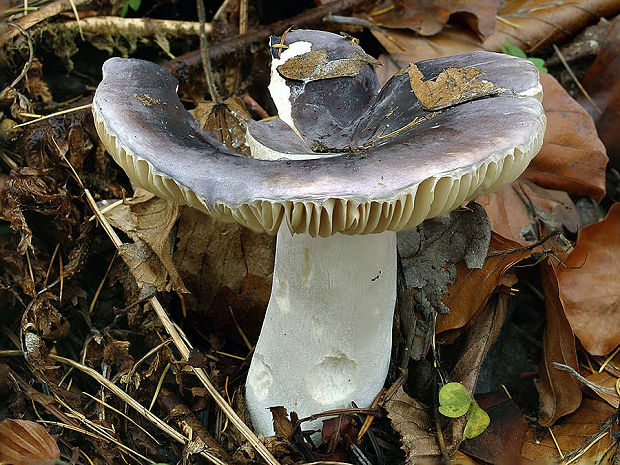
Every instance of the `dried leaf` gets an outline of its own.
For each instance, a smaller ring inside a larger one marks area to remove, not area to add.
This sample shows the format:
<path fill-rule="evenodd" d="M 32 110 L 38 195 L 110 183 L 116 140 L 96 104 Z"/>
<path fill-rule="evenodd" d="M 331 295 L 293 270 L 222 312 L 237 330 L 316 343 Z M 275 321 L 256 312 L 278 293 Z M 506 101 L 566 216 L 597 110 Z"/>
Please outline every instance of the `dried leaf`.
<path fill-rule="evenodd" d="M 60 451 L 56 442 L 43 426 L 37 423 L 25 420 L 15 419 L 6 419 L 0 423 L 0 463 L 5 463 L 13 465 L 34 465 L 49 461 L 54 461 L 60 458 Z"/>
<path fill-rule="evenodd" d="M 409 465 L 417 463 L 416 460 L 423 458 L 436 457 L 441 455 L 441 450 L 437 442 L 436 433 L 434 432 L 435 424 L 429 415 L 427 408 L 422 404 L 408 395 L 401 386 L 396 392 L 385 404 L 386 409 L 393 428 L 399 433 L 401 440 L 402 448 L 406 456 L 406 463 Z"/>
<path fill-rule="evenodd" d="M 564 456 L 567 456 L 569 451 L 578 449 L 586 443 L 590 435 L 595 435 L 600 432 L 601 425 L 608 420 L 614 413 L 614 409 L 602 401 L 586 398 L 579 409 L 552 428 L 554 436 Z M 557 464 L 560 458 L 556 445 L 547 428 L 541 432 L 531 429 L 527 433 L 521 454 L 530 463 L 534 465 L 546 465 Z M 570 464 L 575 465 L 588 465 L 597 464 L 613 443 L 613 439 L 609 434 L 605 434 L 582 456 Z"/>
<path fill-rule="evenodd" d="M 232 304 L 237 320 L 243 323 L 244 330 L 248 329 L 245 323 L 249 321 L 259 328 L 261 315 L 257 308 L 263 305 L 265 290 L 268 298 L 274 262 L 275 246 L 275 237 L 264 234 L 259 234 L 238 226 L 215 221 L 211 217 L 189 207 L 184 207 L 181 211 L 177 232 L 178 242 L 173 260 L 192 294 L 184 297 L 188 308 L 208 317 L 212 330 L 219 330 L 233 324 L 227 305 L 221 311 L 224 304 Z M 255 336 L 251 330 L 249 337 Z"/>
<path fill-rule="evenodd" d="M 470 20 L 472 29 L 482 36 L 487 36 L 495 31 L 495 15 L 501 3 L 499 0 L 438 0 L 430 2 L 422 0 L 393 0 L 394 8 L 389 10 L 383 6 L 377 12 L 386 11 L 383 13 L 371 15 L 373 19 L 381 26 L 389 28 L 408 28 L 424 36 L 431 36 L 440 32 L 452 14 L 460 13 Z"/>
<path fill-rule="evenodd" d="M 501 93 L 505 90 L 496 86 L 492 83 L 483 79 L 477 79 L 485 73 L 474 67 L 466 68 L 448 68 L 442 71 L 435 79 L 422 81 L 423 75 L 415 64 L 411 64 L 408 69 L 409 80 L 413 91 L 420 102 L 427 110 L 434 111 L 444 109 L 465 102 L 484 97 Z"/>
<path fill-rule="evenodd" d="M 586 385 L 594 392 L 613 407 L 616 408 L 620 407 L 620 395 L 615 388 L 619 379 L 604 372 L 599 373 L 594 373 L 586 377 L 587 383 Z"/>
<path fill-rule="evenodd" d="M 285 78 L 295 80 L 310 81 L 340 77 L 353 77 L 359 74 L 361 69 L 368 64 L 375 66 L 379 65 L 378 61 L 369 55 L 363 55 L 356 52 L 356 57 L 329 61 L 327 57 L 327 51 L 323 50 L 315 50 L 290 58 L 284 63 L 277 67 L 277 71 Z"/>
<path fill-rule="evenodd" d="M 512 399 L 507 398 L 504 394 L 491 393 L 475 397 L 478 403 L 488 414 L 490 418 L 490 425 L 481 435 L 471 440 L 464 441 L 459 448 L 464 452 L 488 463 L 496 465 L 521 465 L 520 456 L 526 433 L 528 427 L 521 411 Z"/>
<path fill-rule="evenodd" d="M 576 233 L 581 225 L 579 213 L 569 196 L 564 192 L 551 190 L 540 187 L 525 179 L 521 178 L 511 184 L 492 194 L 479 197 L 476 201 L 484 207 L 491 223 L 492 230 L 506 238 L 521 244 L 526 245 L 541 239 L 541 225 L 545 235 L 558 231 Z"/>
<path fill-rule="evenodd" d="M 173 289 L 180 292 L 187 292 L 175 266 L 172 261 L 171 252 L 172 248 L 171 239 L 171 232 L 177 220 L 179 208 L 177 204 L 157 197 L 142 190 L 136 190 L 134 198 L 108 211 L 105 215 L 112 225 L 120 229 L 134 240 L 134 244 L 125 244 L 118 250 L 138 283 L 152 286 L 160 290 L 168 290 Z"/>
<path fill-rule="evenodd" d="M 570 326 L 586 350 L 594 355 L 605 355 L 614 349 L 620 342 L 620 278 L 620 259 L 620 203 L 614 203 L 604 221 L 584 227 L 579 233 L 576 246 L 564 261 L 565 266 L 559 264 L 555 270 L 559 284 L 560 298 Z"/>
<path fill-rule="evenodd" d="M 531 254 L 531 250 L 525 250 L 517 243 L 507 239 L 496 233 L 492 233 L 489 248 L 489 254 L 495 254 L 487 258 L 481 269 L 469 269 L 463 262 L 456 265 L 457 278 L 449 288 L 448 294 L 443 297 L 443 301 L 450 310 L 450 314 L 442 314 L 437 316 L 436 333 L 439 334 L 445 331 L 457 329 L 466 325 L 479 310 L 483 307 L 497 287 L 501 284 L 502 277 L 515 263 L 526 258 Z"/>
<path fill-rule="evenodd" d="M 578 363 L 573 332 L 565 315 L 560 301 L 557 278 L 552 267 L 548 263 L 543 266 L 542 273 L 545 297 L 546 319 L 546 324 L 543 342 L 543 354 L 539 366 L 539 378 L 536 384 L 539 392 L 539 423 L 544 426 L 552 426 L 560 417 L 575 411 L 581 403 L 582 394 L 578 384 L 568 372 L 558 370 L 552 365 L 555 361 L 577 369 Z"/>
<path fill-rule="evenodd" d="M 577 195 L 590 196 L 600 199 L 605 195 L 605 168 L 608 160 L 605 149 L 597 134 L 593 121 L 582 106 L 577 103 L 557 81 L 554 77 L 547 73 L 541 73 L 540 77 L 544 92 L 543 106 L 547 116 L 547 128 L 541 150 L 531 163 L 523 176 L 545 188 L 558 190 Z"/>
<path fill-rule="evenodd" d="M 473 51 L 483 50 L 482 43 L 472 31 L 465 27 L 461 26 L 447 25 L 441 33 L 429 37 L 425 37 L 403 30 L 388 30 L 377 28 L 370 29 L 372 33 L 390 55 L 391 58 L 399 64 L 398 69 L 408 65 L 408 63 Z M 378 72 L 383 72 L 380 67 Z"/>
<path fill-rule="evenodd" d="M 620 132 L 618 128 L 620 124 L 620 17 L 617 16 L 611 23 L 600 46 L 600 50 L 594 62 L 582 80 L 582 84 L 600 110 L 594 109 L 586 97 L 580 94 L 578 100 L 589 112 L 594 119 L 599 136 L 604 144 L 610 157 L 612 166 L 620 171 Z"/>
<path fill-rule="evenodd" d="M 620 6 L 616 0 L 570 0 L 559 2 L 549 2 L 545 0 L 506 0 L 497 12 L 498 20 L 495 26 L 495 32 L 484 41 L 484 47 L 489 50 L 500 51 L 507 37 L 528 54 L 544 51 L 553 43 L 558 44 L 565 42 L 588 25 L 597 21 L 602 17 L 608 17 L 616 15 L 620 10 Z"/>
<path fill-rule="evenodd" d="M 103 359 L 104 362 L 109 365 L 118 367 L 119 370 L 122 374 L 128 371 L 134 366 L 134 358 L 129 354 L 130 342 L 128 341 L 116 340 L 109 336 L 106 336 L 104 340 Z"/>
<path fill-rule="evenodd" d="M 218 105 L 213 102 L 199 102 L 195 108 L 190 112 L 200 124 L 203 130 L 215 133 L 215 136 L 228 147 L 240 153 L 247 155 L 251 152 L 245 142 L 245 136 L 247 127 L 247 123 L 251 120 L 251 116 L 247 110 L 245 104 L 241 98 L 235 97 L 229 97 L 222 104 Z"/>

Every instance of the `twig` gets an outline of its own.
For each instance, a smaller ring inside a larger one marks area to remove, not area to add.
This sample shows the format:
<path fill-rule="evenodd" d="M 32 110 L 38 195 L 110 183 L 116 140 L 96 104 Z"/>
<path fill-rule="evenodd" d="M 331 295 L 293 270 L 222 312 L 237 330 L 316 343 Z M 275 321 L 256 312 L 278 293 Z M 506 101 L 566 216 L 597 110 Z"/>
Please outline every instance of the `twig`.
<path fill-rule="evenodd" d="M 92 107 L 92 103 L 68 109 L 56 112 L 27 122 L 16 125 L 15 127 L 21 127 L 42 121 L 51 118 L 85 109 Z"/>
<path fill-rule="evenodd" d="M 216 60 L 239 50 L 248 49 L 252 43 L 263 43 L 271 34 L 281 34 L 290 24 L 294 24 L 298 27 L 307 27 L 318 24 L 329 14 L 343 14 L 367 5 L 367 0 L 336 0 L 322 6 L 312 9 L 293 17 L 251 30 L 244 34 L 234 36 L 212 44 L 209 51 L 211 60 Z M 200 51 L 194 51 L 185 54 L 167 63 L 166 68 L 176 77 L 189 76 L 196 72 L 201 63 Z"/>
<path fill-rule="evenodd" d="M 176 37 L 183 36 L 200 36 L 200 23 L 192 21 L 185 21 L 143 18 L 127 18 L 111 16 L 101 16 L 81 19 L 82 31 L 87 34 L 103 34 L 112 36 L 112 37 L 129 33 L 136 34 L 142 37 L 153 36 L 159 34 L 163 34 Z M 79 27 L 75 21 L 53 24 L 54 29 L 71 31 Z M 206 23 L 204 27 L 207 33 L 211 33 L 213 29 L 212 23 Z"/>
<path fill-rule="evenodd" d="M 248 14 L 248 0 L 240 0 L 239 9 L 239 34 L 244 34 L 247 32 Z"/>
<path fill-rule="evenodd" d="M 24 16 L 15 22 L 25 30 L 27 30 L 41 22 L 57 15 L 73 7 L 67 2 L 63 0 L 58 0 L 45 6 L 44 6 L 37 10 Z M 0 33 L 0 48 L 9 40 L 15 37 L 19 33 L 14 29 L 7 28 Z M 74 0 L 74 6 L 78 7 L 88 3 L 91 0 Z"/>
<path fill-rule="evenodd" d="M 34 54 L 32 40 L 29 34 L 18 24 L 14 22 L 6 22 L 6 24 L 18 30 L 18 32 L 24 36 L 28 44 L 29 53 L 29 57 L 27 61 L 24 65 L 19 75 L 14 79 L 12 83 L 1 92 L 0 93 L 0 99 L 7 90 L 12 88 L 24 77 L 25 77 L 32 64 Z M 18 125 L 14 126 L 18 128 Z"/>
<path fill-rule="evenodd" d="M 224 399 L 214 386 L 203 368 L 192 367 L 192 370 L 231 422 L 243 435 L 269 465 L 279 465 L 279 463 L 256 436 L 239 417 L 233 409 Z M 153 308 L 184 360 L 188 361 L 192 347 L 183 333 L 172 321 L 155 295 L 148 300 Z M 117 249 L 120 249 L 123 243 L 108 221 L 101 213 L 94 199 L 82 182 L 80 177 L 58 146 L 58 151 L 71 170 L 77 182 L 83 190 L 88 205 L 92 209 L 104 230 Z M 185 438 L 173 429 L 176 435 L 175 439 L 180 440 Z M 120 393 L 124 391 L 112 384 Z M 148 411 L 148 416 L 155 416 Z M 142 409 L 146 410 L 139 404 Z"/>
<path fill-rule="evenodd" d="M 204 72 L 209 92 L 213 101 L 218 105 L 222 104 L 222 99 L 215 84 L 209 53 L 209 44 L 207 35 L 205 30 L 206 16 L 204 4 L 204 0 L 196 0 L 198 16 L 200 25 L 200 54 Z"/>
<path fill-rule="evenodd" d="M 561 232 L 557 231 L 553 233 L 534 243 L 524 247 L 507 249 L 495 251 L 488 253 L 487 258 L 495 256 L 506 255 L 518 252 L 523 252 L 527 251 L 532 250 L 544 244 L 550 240 L 557 237 L 561 235 Z"/>
<path fill-rule="evenodd" d="M 554 44 L 552 45 L 558 57 L 565 68 L 575 83 L 586 98 L 590 103 L 597 111 L 600 115 L 604 112 L 598 107 L 584 87 L 582 85 L 570 67 L 559 48 Z"/>

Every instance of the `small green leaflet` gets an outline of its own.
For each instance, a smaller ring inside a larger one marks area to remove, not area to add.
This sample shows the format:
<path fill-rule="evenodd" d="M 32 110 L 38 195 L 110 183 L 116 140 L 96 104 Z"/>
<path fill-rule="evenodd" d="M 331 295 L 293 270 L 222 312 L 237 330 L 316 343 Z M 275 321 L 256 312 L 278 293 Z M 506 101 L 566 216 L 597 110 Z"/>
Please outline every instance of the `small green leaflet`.
<path fill-rule="evenodd" d="M 439 392 L 439 412 L 445 416 L 452 418 L 457 418 L 467 413 L 471 404 L 472 400 L 469 394 L 464 386 L 456 381 L 443 385 Z"/>
<path fill-rule="evenodd" d="M 484 432 L 490 423 L 490 417 L 484 410 L 479 407 L 474 401 L 468 413 L 468 418 L 466 426 L 464 432 L 464 437 L 468 439 L 472 439 Z"/>
<path fill-rule="evenodd" d="M 442 386 L 439 392 L 439 405 L 438 409 L 441 414 L 450 418 L 457 418 L 467 414 L 467 421 L 464 432 L 464 438 L 471 439 L 476 437 L 486 430 L 490 423 L 490 419 L 487 413 L 481 409 L 462 384 L 457 382 L 451 382 Z"/>
<path fill-rule="evenodd" d="M 130 7 L 133 11 L 137 11 L 140 7 L 141 3 L 141 0 L 127 0 L 129 1 L 125 2 L 120 13 L 123 18 L 127 15 L 129 9 Z"/>
<path fill-rule="evenodd" d="M 547 72 L 547 69 L 544 65 L 544 60 L 539 58 L 527 57 L 524 51 L 517 46 L 507 37 L 506 40 L 506 45 L 501 45 L 501 49 L 503 53 L 513 56 L 521 58 L 526 59 L 533 63 L 539 71 Z"/>

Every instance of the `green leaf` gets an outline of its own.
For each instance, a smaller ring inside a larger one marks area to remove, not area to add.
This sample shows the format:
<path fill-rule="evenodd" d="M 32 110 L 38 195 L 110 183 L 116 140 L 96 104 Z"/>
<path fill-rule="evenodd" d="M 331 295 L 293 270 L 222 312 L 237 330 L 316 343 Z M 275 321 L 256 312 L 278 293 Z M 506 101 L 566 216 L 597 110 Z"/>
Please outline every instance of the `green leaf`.
<path fill-rule="evenodd" d="M 464 437 L 468 439 L 473 439 L 485 431 L 490 423 L 490 418 L 486 411 L 480 408 L 476 402 L 474 401 L 468 414 L 468 418 L 464 433 Z"/>
<path fill-rule="evenodd" d="M 125 3 L 122 8 L 121 13 L 120 12 L 121 17 L 126 17 L 128 11 L 129 5 L 128 3 Z"/>
<path fill-rule="evenodd" d="M 517 57 L 526 59 L 533 63 L 539 71 L 547 72 L 547 69 L 544 65 L 544 60 L 539 58 L 534 58 L 528 57 L 523 50 L 516 45 L 507 37 L 506 40 L 506 45 L 500 45 L 501 49 L 503 53 Z"/>
<path fill-rule="evenodd" d="M 541 71 L 546 72 L 548 71 L 546 67 L 543 65 L 545 64 L 544 60 L 540 58 L 536 58 L 528 57 L 527 59 L 535 65 L 537 69 Z"/>
<path fill-rule="evenodd" d="M 501 49 L 503 53 L 522 58 L 527 58 L 527 56 L 523 50 L 522 50 L 516 45 L 508 38 L 506 38 L 506 46 L 502 45 L 501 44 Z"/>
<path fill-rule="evenodd" d="M 141 4 L 141 0 L 128 0 L 128 3 L 131 8 L 135 11 L 137 11 L 139 8 Z"/>
<path fill-rule="evenodd" d="M 460 383 L 456 382 L 452 382 L 442 386 L 439 392 L 439 412 L 443 415 L 452 418 L 457 418 L 467 413 L 471 404 L 472 400 L 466 388 Z"/>

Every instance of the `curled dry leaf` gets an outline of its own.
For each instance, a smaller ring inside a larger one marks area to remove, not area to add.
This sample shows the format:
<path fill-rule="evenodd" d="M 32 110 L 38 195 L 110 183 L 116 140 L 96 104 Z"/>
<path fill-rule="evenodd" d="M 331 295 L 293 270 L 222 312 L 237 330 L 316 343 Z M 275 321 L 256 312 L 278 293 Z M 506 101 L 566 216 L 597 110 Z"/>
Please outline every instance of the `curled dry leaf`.
<path fill-rule="evenodd" d="M 44 427 L 37 423 L 25 420 L 15 419 L 6 419 L 0 423 L 0 463 L 5 463 L 13 465 L 53 465 L 60 457 L 60 451 L 55 440 L 47 431 Z"/>
<path fill-rule="evenodd" d="M 579 95 L 579 101 L 589 112 L 594 119 L 599 135 L 607 149 L 613 168 L 620 169 L 620 132 L 618 128 L 620 124 L 620 16 L 617 16 L 611 23 L 601 44 L 601 48 L 594 62 L 582 80 L 582 84 L 601 111 L 597 111 L 583 95 Z"/>
<path fill-rule="evenodd" d="M 498 12 L 498 19 L 495 32 L 484 41 L 484 47 L 489 50 L 500 51 L 502 46 L 508 37 L 518 46 L 529 54 L 543 51 L 553 43 L 560 44 L 570 39 L 578 32 L 590 24 L 597 22 L 602 17 L 610 17 L 620 12 L 620 4 L 614 0 L 571 0 L 559 2 L 550 2 L 546 0 L 506 0 Z"/>
<path fill-rule="evenodd" d="M 123 244 L 119 250 L 120 254 L 139 284 L 152 286 L 160 290 L 170 290 L 171 288 L 180 292 L 187 292 L 184 284 L 180 277 L 171 257 L 172 248 L 170 235 L 178 217 L 179 208 L 177 204 L 157 197 L 141 189 L 137 189 L 134 198 L 108 211 L 105 215 L 112 225 L 120 229 L 134 240 L 134 244 Z"/>
<path fill-rule="evenodd" d="M 489 248 L 489 255 L 481 269 L 469 269 L 463 262 L 456 265 L 457 278 L 449 288 L 448 294 L 443 297 L 443 302 L 450 310 L 450 314 L 440 314 L 437 318 L 436 330 L 437 334 L 450 330 L 458 329 L 466 325 L 479 310 L 483 307 L 497 287 L 502 283 L 502 278 L 505 274 L 515 263 L 526 258 L 531 254 L 531 250 L 525 250 L 521 245 L 492 232 Z"/>
<path fill-rule="evenodd" d="M 620 344 L 620 281 L 620 227 L 620 203 L 616 203 L 611 208 L 605 219 L 600 222 L 584 227 L 579 233 L 576 246 L 564 261 L 565 266 L 559 264 L 555 269 L 559 285 L 559 295 L 570 326 L 586 350 L 593 355 L 604 355 L 610 352 Z"/>
<path fill-rule="evenodd" d="M 452 14 L 462 13 L 470 27 L 480 35 L 485 37 L 493 33 L 495 29 L 495 19 L 496 13 L 501 3 L 499 0 L 437 0 L 432 2 L 421 0 L 393 0 L 394 9 L 380 8 L 372 17 L 377 23 L 384 27 L 401 29 L 408 28 L 424 36 L 429 36 L 439 33 L 448 21 Z"/>
<path fill-rule="evenodd" d="M 406 455 L 406 464 L 412 464 L 417 463 L 416 460 L 427 458 L 437 457 L 441 455 L 441 451 L 438 444 L 435 429 L 435 424 L 424 405 L 411 397 L 400 387 L 396 392 L 385 404 L 386 409 L 393 428 L 398 432 L 401 438 L 402 448 Z"/>
<path fill-rule="evenodd" d="M 577 369 L 578 365 L 575 343 L 573 332 L 565 315 L 559 298 L 558 283 L 552 266 L 546 262 L 542 270 L 543 283 L 545 296 L 546 324 L 543 342 L 543 354 L 539 366 L 539 378 L 536 384 L 539 392 L 539 423 L 544 426 L 552 426 L 558 418 L 575 411 L 581 405 L 582 395 L 579 385 L 569 372 L 558 370 L 552 365 L 555 361 Z"/>
<path fill-rule="evenodd" d="M 540 73 L 540 79 L 543 86 L 544 96 L 543 104 L 547 118 L 547 127 L 542 148 L 524 173 L 524 177 L 545 188 L 558 190 L 577 195 L 588 196 L 600 199 L 605 195 L 605 168 L 608 160 L 605 148 L 599 139 L 592 119 L 582 106 L 573 99 L 554 77 L 547 73 Z"/>
<path fill-rule="evenodd" d="M 569 452 L 576 450 L 585 445 L 589 439 L 595 439 L 601 432 L 601 427 L 614 414 L 614 409 L 601 400 L 585 399 L 580 408 L 574 413 L 552 428 L 555 439 L 563 455 L 567 457 Z M 559 463 L 561 458 L 554 441 L 547 428 L 540 431 L 529 429 L 521 452 L 525 464 L 540 465 L 549 465 Z M 613 440 L 608 433 L 601 436 L 580 458 L 570 464 L 575 465 L 589 465 L 601 463 L 611 463 L 606 461 L 598 462 L 612 445 Z"/>
<path fill-rule="evenodd" d="M 531 182 L 524 179 L 520 179 L 492 194 L 479 197 L 476 201 L 484 207 L 491 223 L 492 230 L 506 238 L 521 244 L 526 245 L 541 239 L 541 226 L 545 235 L 558 231 L 576 233 L 581 225 L 579 214 L 574 204 L 566 192 L 551 190 L 540 187 Z"/>
<path fill-rule="evenodd" d="M 245 136 L 247 124 L 251 117 L 242 99 L 238 97 L 230 97 L 222 103 L 218 105 L 213 102 L 201 102 L 190 112 L 200 124 L 203 130 L 208 132 L 212 131 L 219 140 L 223 142 L 226 146 L 236 151 L 249 155 L 249 150 L 245 142 Z"/>

